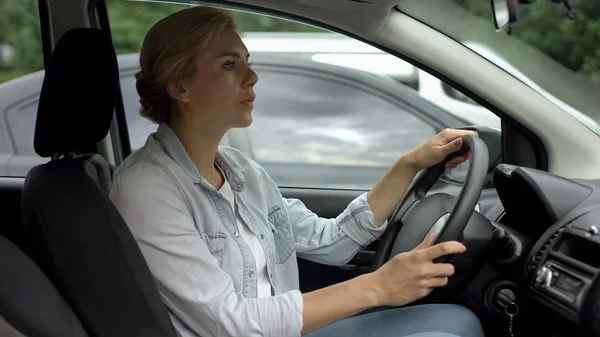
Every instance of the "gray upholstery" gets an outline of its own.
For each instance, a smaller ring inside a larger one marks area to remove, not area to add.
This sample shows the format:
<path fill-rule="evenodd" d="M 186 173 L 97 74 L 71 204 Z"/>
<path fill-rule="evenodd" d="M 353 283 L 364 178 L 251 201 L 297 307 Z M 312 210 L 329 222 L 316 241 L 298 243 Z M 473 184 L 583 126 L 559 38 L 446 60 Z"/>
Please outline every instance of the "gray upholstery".
<path fill-rule="evenodd" d="M 26 337 L 14 328 L 14 327 L 4 320 L 4 318 L 0 316 L 0 336 L 7 337 Z"/>
<path fill-rule="evenodd" d="M 84 337 L 88 336 L 75 314 L 54 286 L 30 258 L 15 245 L 7 239 L 0 236 L 0 287 L 0 336 L 20 336 L 20 334 L 30 337 L 42 336 L 47 337 Z"/>

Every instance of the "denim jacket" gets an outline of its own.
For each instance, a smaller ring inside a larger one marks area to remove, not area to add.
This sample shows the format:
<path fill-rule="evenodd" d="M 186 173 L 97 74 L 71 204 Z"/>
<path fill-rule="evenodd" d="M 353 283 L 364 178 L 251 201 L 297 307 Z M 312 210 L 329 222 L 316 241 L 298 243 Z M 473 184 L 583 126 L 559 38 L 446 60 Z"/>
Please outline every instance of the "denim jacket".
<path fill-rule="evenodd" d="M 229 147 L 220 147 L 216 159 L 234 193 L 235 211 L 260 241 L 265 252 L 273 296 L 265 298 L 257 298 L 255 264 L 251 251 L 239 234 L 232 208 L 226 199 L 199 174 L 175 133 L 166 124 L 161 124 L 156 132 L 150 135 L 145 145 L 126 159 L 117 170 L 110 191 L 110 197 L 122 215 L 136 240 L 154 276 L 162 298 L 168 308 L 175 327 L 182 336 L 267 336 L 272 337 L 301 336 L 303 301 L 299 288 L 297 257 L 329 265 L 344 265 L 360 250 L 382 234 L 386 226 L 376 227 L 365 193 L 352 201 L 342 214 L 332 219 L 320 218 L 305 207 L 300 200 L 283 198 L 276 185 L 263 168 L 237 150 Z"/>

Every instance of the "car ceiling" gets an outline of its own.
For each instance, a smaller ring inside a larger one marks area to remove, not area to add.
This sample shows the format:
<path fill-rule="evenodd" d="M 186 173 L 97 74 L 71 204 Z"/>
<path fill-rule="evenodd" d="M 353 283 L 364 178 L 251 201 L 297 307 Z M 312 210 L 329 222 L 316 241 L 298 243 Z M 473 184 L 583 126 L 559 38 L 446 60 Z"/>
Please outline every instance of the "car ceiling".
<path fill-rule="evenodd" d="M 247 0 L 225 1 L 184 1 L 179 2 L 202 3 L 233 7 L 241 6 L 248 10 L 252 8 L 259 10 L 268 11 L 291 19 L 295 16 L 321 23 L 326 21 L 333 30 L 340 30 L 366 40 L 374 40 L 384 27 L 392 9 L 401 0 L 284 0 Z"/>

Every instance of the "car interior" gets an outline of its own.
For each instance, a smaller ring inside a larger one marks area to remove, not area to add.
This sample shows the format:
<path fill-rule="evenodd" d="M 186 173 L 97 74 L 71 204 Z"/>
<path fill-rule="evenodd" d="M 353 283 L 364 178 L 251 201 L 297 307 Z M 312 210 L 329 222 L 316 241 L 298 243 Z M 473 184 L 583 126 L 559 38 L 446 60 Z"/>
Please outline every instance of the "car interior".
<path fill-rule="evenodd" d="M 464 184 L 456 186 L 441 185 L 438 180 L 444 171 L 443 163 L 420 172 L 388 221 L 390 225 L 382 237 L 361 251 L 345 267 L 327 266 L 299 258 L 301 292 L 311 291 L 375 270 L 397 254 L 413 249 L 430 230 L 440 234 L 442 241 L 459 239 L 468 247 L 468 254 L 450 259 L 457 271 L 447 286 L 414 303 L 455 303 L 467 306 L 477 314 L 488 336 L 507 336 L 511 330 L 515 336 L 600 336 L 600 224 L 600 136 L 535 90 L 454 39 L 403 12 L 403 2 L 386 0 L 353 1 L 349 0 L 236 0 L 228 1 L 178 1 L 268 14 L 317 26 L 369 43 L 431 73 L 502 118 L 501 147 L 490 141 L 489 130 L 469 124 L 463 127 L 480 131 L 480 136 L 465 139 L 472 156 Z M 107 196 L 113 171 L 131 152 L 119 79 L 119 72 L 105 0 L 38 0 L 45 70 L 33 142 L 36 153 L 51 160 L 35 167 L 24 177 L 0 177 L 0 196 L 3 218 L 0 236 L 0 336 L 163 336 L 177 336 L 149 269 L 127 225 Z M 323 217 L 336 217 L 362 190 L 280 186 L 283 197 L 301 199 L 310 210 Z"/>

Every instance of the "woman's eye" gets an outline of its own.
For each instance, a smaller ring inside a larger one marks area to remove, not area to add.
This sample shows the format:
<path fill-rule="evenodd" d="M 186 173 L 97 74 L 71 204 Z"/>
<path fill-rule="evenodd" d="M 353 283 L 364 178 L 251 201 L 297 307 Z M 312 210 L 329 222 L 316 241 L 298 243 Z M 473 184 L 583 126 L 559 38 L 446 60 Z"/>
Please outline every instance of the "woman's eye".
<path fill-rule="evenodd" d="M 235 64 L 235 62 L 231 61 L 226 61 L 228 62 L 224 63 L 223 67 L 227 69 L 233 68 Z"/>

